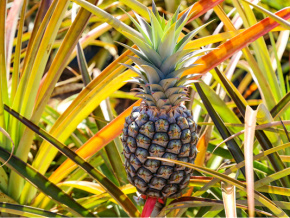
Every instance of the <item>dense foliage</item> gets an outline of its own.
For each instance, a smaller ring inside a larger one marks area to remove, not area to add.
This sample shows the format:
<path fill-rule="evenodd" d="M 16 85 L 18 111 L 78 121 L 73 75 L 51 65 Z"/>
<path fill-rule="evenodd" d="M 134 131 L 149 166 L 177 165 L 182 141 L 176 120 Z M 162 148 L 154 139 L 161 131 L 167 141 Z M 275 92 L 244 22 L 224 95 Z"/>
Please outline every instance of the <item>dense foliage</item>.
<path fill-rule="evenodd" d="M 128 181 L 124 164 L 123 147 L 120 137 L 126 117 L 130 115 L 133 106 L 139 106 L 141 101 L 133 90 L 137 85 L 130 79 L 139 75 L 127 66 L 132 64 L 133 49 L 137 48 L 127 37 L 136 26 L 131 21 L 130 17 L 140 16 L 150 23 L 148 11 L 152 9 L 152 1 L 122 0 L 117 1 L 79 0 L 10 0 L 0 2 L 0 131 L 0 159 L 4 165 L 0 169 L 0 216 L 49 217 L 68 216 L 139 217 L 146 201 Z M 188 11 L 188 21 L 176 39 L 198 29 L 198 34 L 183 47 L 192 51 L 203 49 L 203 53 L 195 61 L 196 67 L 185 70 L 181 76 L 193 82 L 189 82 L 187 108 L 192 111 L 193 118 L 198 125 L 197 157 L 194 164 L 173 160 L 154 158 L 170 164 L 193 170 L 193 175 L 182 197 L 162 199 L 157 203 L 152 214 L 171 217 L 230 217 L 267 216 L 286 217 L 290 215 L 290 169 L 290 139 L 288 134 L 290 119 L 289 101 L 290 97 L 289 69 L 290 51 L 289 35 L 290 31 L 290 4 L 286 1 L 267 1 L 225 0 L 175 0 L 158 0 L 156 9 L 163 16 L 165 25 L 179 6 L 182 12 L 179 18 Z M 172 48 L 164 43 L 163 49 Z M 115 42 L 121 42 L 125 47 Z"/>

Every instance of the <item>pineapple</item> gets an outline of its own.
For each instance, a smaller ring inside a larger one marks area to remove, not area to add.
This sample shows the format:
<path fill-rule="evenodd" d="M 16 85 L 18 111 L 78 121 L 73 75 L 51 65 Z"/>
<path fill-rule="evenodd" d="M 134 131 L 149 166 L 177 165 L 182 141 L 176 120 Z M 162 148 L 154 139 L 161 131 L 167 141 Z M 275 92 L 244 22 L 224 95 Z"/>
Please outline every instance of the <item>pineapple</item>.
<path fill-rule="evenodd" d="M 123 64 L 124 65 L 138 74 L 138 77 L 133 78 L 133 82 L 138 83 L 140 87 L 135 89 L 142 100 L 141 106 L 133 108 L 131 115 L 127 117 L 124 125 L 123 134 L 121 138 L 124 148 L 125 166 L 129 182 L 137 188 L 138 192 L 146 196 L 159 198 L 176 197 L 186 188 L 189 182 L 192 170 L 182 166 L 147 158 L 148 156 L 165 158 L 193 163 L 197 152 L 196 145 L 198 139 L 196 131 L 197 127 L 192 117 L 191 111 L 187 110 L 183 104 L 187 97 L 187 87 L 196 75 L 181 76 L 184 71 L 195 66 L 190 64 L 197 55 L 202 54 L 206 50 L 183 50 L 184 46 L 192 39 L 203 26 L 189 33 L 179 41 L 178 40 L 182 30 L 189 18 L 190 9 L 178 19 L 179 8 L 170 20 L 166 22 L 164 18 L 160 16 L 153 1 L 152 7 L 152 11 L 147 10 L 150 16 L 151 26 L 141 17 L 136 13 L 135 15 L 139 23 L 128 14 L 139 31 L 139 36 L 125 32 L 121 32 L 136 44 L 139 49 L 139 51 L 121 43 L 125 47 L 133 52 L 137 56 L 128 56 L 133 61 L 134 66 Z"/>

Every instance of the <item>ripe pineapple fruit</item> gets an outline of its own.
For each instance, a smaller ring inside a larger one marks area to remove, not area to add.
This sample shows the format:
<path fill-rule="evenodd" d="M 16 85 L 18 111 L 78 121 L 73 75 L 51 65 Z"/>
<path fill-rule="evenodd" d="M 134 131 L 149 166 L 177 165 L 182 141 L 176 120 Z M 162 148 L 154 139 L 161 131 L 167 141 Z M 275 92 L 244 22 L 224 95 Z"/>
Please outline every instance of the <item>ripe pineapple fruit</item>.
<path fill-rule="evenodd" d="M 179 41 L 178 40 L 180 34 L 189 17 L 189 13 L 190 9 L 178 19 L 179 8 L 173 16 L 167 23 L 159 14 L 153 1 L 152 7 L 152 11 L 148 11 L 151 22 L 151 26 L 141 17 L 135 13 L 138 22 L 128 15 L 140 32 L 140 38 L 126 32 L 122 33 L 138 46 L 139 50 L 134 49 L 126 45 L 122 44 L 125 47 L 131 50 L 137 57 L 129 56 L 136 66 L 124 65 L 135 72 L 140 76 L 132 81 L 138 83 L 141 88 L 137 88 L 138 94 L 143 100 L 139 107 L 134 107 L 131 115 L 126 118 L 123 131 L 122 140 L 124 148 L 125 164 L 129 182 L 136 187 L 139 192 L 150 197 L 165 198 L 178 196 L 184 188 L 188 185 L 192 170 L 182 166 L 146 158 L 149 156 L 167 158 L 192 163 L 194 162 L 197 150 L 196 145 L 198 138 L 196 132 L 196 125 L 194 122 L 190 111 L 186 109 L 183 103 L 187 98 L 187 86 L 193 81 L 188 81 L 196 75 L 181 76 L 184 71 L 195 66 L 187 64 L 206 50 L 182 50 L 188 41 L 192 39 L 203 26 L 189 33 Z"/>

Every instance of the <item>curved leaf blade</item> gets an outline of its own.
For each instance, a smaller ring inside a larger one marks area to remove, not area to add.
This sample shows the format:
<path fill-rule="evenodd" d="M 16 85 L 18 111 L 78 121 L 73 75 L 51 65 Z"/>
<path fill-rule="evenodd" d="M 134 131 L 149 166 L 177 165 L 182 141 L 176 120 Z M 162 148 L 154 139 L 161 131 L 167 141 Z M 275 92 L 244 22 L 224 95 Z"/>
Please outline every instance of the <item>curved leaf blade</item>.
<path fill-rule="evenodd" d="M 94 217 L 94 215 L 86 209 L 65 193 L 62 190 L 33 168 L 13 155 L 11 155 L 8 151 L 1 147 L 0 148 L 0 159 L 5 162 L 10 156 L 10 161 L 6 165 L 11 169 L 15 171 L 24 178 L 28 181 L 34 185 L 41 191 L 48 196 L 49 196 L 56 201 L 66 205 L 73 213 L 82 216 L 90 217 Z"/>
<path fill-rule="evenodd" d="M 59 141 L 37 126 L 16 112 L 16 111 L 12 110 L 7 106 L 5 106 L 5 110 L 20 121 L 29 128 L 50 143 L 56 147 L 60 152 L 73 161 L 80 167 L 83 169 L 101 185 L 124 209 L 130 216 L 135 217 L 140 216 L 139 212 L 135 206 L 129 198 L 116 186 L 106 177 L 77 154 L 71 150 Z"/>
<path fill-rule="evenodd" d="M 48 211 L 41 209 L 23 205 L 20 205 L 8 203 L 0 202 L 0 211 L 6 213 L 4 212 L 8 213 L 22 216 L 33 217 L 66 217 L 66 216 Z"/>
<path fill-rule="evenodd" d="M 258 38 L 264 35 L 279 25 L 277 22 L 270 18 L 266 18 L 259 22 L 255 25 L 247 29 L 221 45 L 215 50 L 207 54 L 194 63 L 202 65 L 197 66 L 191 70 L 186 71 L 184 74 L 185 75 L 196 73 L 205 73 L 209 71 L 231 56 L 236 52 L 240 50 Z M 290 19 L 290 8 L 286 8 L 274 14 L 284 19 Z"/>
<path fill-rule="evenodd" d="M 246 185 L 239 181 L 223 174 L 222 174 L 210 169 L 192 164 L 180 161 L 169 159 L 154 157 L 148 157 L 149 159 L 153 159 L 162 161 L 172 163 L 191 168 L 198 171 L 214 176 L 214 177 L 233 185 L 240 189 L 244 191 L 246 191 Z M 287 216 L 284 211 L 280 208 L 273 202 L 268 199 L 264 196 L 259 193 L 260 192 L 254 191 L 255 199 L 257 200 L 267 207 L 276 215 L 280 217 L 287 217 Z"/>
<path fill-rule="evenodd" d="M 252 6 L 257 10 L 265 14 L 266 14 L 281 25 L 282 26 L 285 28 L 290 30 L 290 23 L 276 15 L 265 9 L 258 5 L 252 3 L 246 0 L 243 0 L 243 1 Z"/>

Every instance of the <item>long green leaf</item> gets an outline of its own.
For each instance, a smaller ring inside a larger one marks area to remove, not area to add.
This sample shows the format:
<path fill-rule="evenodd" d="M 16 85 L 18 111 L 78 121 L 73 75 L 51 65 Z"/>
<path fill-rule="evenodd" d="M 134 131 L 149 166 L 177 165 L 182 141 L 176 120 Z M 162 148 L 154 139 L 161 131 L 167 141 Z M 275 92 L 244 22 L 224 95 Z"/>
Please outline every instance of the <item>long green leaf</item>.
<path fill-rule="evenodd" d="M 13 64 L 13 68 L 11 94 L 10 96 L 11 100 L 14 99 L 14 98 L 17 88 L 19 80 L 20 60 L 21 51 L 22 43 L 22 39 L 24 23 L 24 18 L 27 5 L 27 0 L 24 0 L 23 3 L 20 17 L 19 26 L 17 33 L 17 42 L 15 50 L 15 55 Z"/>
<path fill-rule="evenodd" d="M 119 167 L 124 165 L 123 161 L 122 163 L 121 155 L 117 148 L 117 144 L 119 139 L 118 137 L 116 138 L 115 138 L 113 142 L 111 142 L 107 145 L 106 145 L 105 149 L 108 155 L 108 157 L 112 166 L 114 174 L 115 174 L 121 186 L 128 184 L 127 175 L 124 167 Z M 102 109 L 103 114 L 102 115 L 104 116 L 106 112 L 107 114 L 107 115 L 110 119 L 111 122 L 114 119 L 113 116 L 111 107 L 109 99 L 106 99 L 101 106 Z M 102 127 L 105 127 L 105 125 L 102 125 Z M 105 105 L 105 108 L 103 107 L 102 106 Z"/>
<path fill-rule="evenodd" d="M 224 209 L 224 202 L 220 200 L 216 200 L 207 198 L 185 197 L 181 197 L 171 202 L 170 204 L 163 208 L 159 216 L 164 216 L 169 213 L 166 211 L 180 208 L 184 208 L 186 209 L 192 207 L 197 207 L 212 206 L 212 208 L 208 212 L 203 215 L 203 217 L 215 217 L 220 211 Z M 244 204 L 244 200 L 242 204 L 240 201 L 237 201 L 237 208 L 239 208 L 247 210 L 249 208 Z M 255 208 L 256 213 L 263 214 L 270 217 L 273 215 L 270 213 L 266 212 L 256 209 Z M 214 211 L 215 213 L 210 213 Z"/>
<path fill-rule="evenodd" d="M 148 158 L 176 164 L 194 169 L 203 173 L 209 174 L 219 179 L 235 186 L 243 191 L 246 191 L 246 185 L 239 181 L 223 174 L 222 174 L 210 169 L 192 164 L 180 161 L 169 159 L 154 157 L 148 157 Z M 271 201 L 257 191 L 254 191 L 255 199 L 262 203 L 262 204 L 270 209 L 276 216 L 281 217 L 288 217 L 282 209 L 277 206 Z"/>
<path fill-rule="evenodd" d="M 255 188 L 258 188 L 268 184 L 274 181 L 284 177 L 290 175 L 290 168 L 286 168 L 286 169 L 280 171 L 272 174 L 260 180 L 255 182 Z"/>
<path fill-rule="evenodd" d="M 237 91 L 235 91 L 230 83 L 224 75 L 216 68 L 215 68 L 217 74 L 230 96 L 236 104 L 242 115 L 243 116 L 245 116 L 246 105 L 247 105 L 246 101 L 239 95 Z M 273 153 L 268 156 L 269 160 L 276 172 L 285 169 L 285 166 L 281 159 L 277 153 Z M 262 130 L 257 130 L 256 133 L 256 137 L 259 142 L 265 151 L 266 150 L 273 148 L 273 147 L 270 141 Z M 281 181 L 284 187 L 290 187 L 290 179 L 288 175 L 287 177 L 281 178 Z"/>
<path fill-rule="evenodd" d="M 83 50 L 81 47 L 80 43 L 78 41 L 76 48 L 77 46 L 77 58 L 79 67 L 83 80 L 85 86 L 92 80 L 90 75 L 88 71 L 88 69 L 87 62 L 86 62 Z"/>
<path fill-rule="evenodd" d="M 121 186 L 127 184 L 127 178 L 125 170 L 122 166 L 121 168 L 119 167 L 123 165 L 123 163 L 121 159 L 120 154 L 117 149 L 116 145 L 114 142 L 110 142 L 110 143 L 106 145 L 105 150 L 107 154 L 109 160 L 112 167 L 112 171 L 116 176 Z M 81 69 L 81 73 L 84 81 L 84 84 L 87 86 L 89 82 L 93 79 L 90 78 L 89 73 L 87 68 L 87 64 L 84 56 L 83 51 L 79 43 L 78 42 L 77 47 L 77 55 L 79 67 Z M 104 114 L 107 110 L 109 116 L 111 114 L 110 118 L 113 119 L 113 115 L 109 112 L 111 111 L 108 99 L 107 99 L 102 102 L 106 105 L 106 110 L 101 110 L 100 107 L 99 107 L 93 111 L 93 115 L 96 117 L 101 117 L 99 118 L 104 119 Z M 96 120 L 97 125 L 99 129 L 102 129 L 106 124 L 106 123 Z"/>
<path fill-rule="evenodd" d="M 272 108 L 270 112 L 274 119 L 284 112 L 290 105 L 290 90 L 277 104 L 276 106 Z"/>
<path fill-rule="evenodd" d="M 211 104 L 215 110 L 221 117 L 225 123 L 233 123 L 238 124 L 238 123 L 242 124 L 238 117 L 236 115 L 226 104 L 215 92 L 214 90 L 210 88 L 211 87 L 207 85 L 203 82 L 200 82 L 199 84 L 206 95 Z M 232 132 L 236 132 L 240 131 L 240 128 L 238 127 L 228 127 Z M 243 138 L 244 137 L 240 138 L 243 139 Z"/>
<path fill-rule="evenodd" d="M 50 97 L 55 85 L 64 69 L 66 65 L 70 55 L 73 50 L 87 23 L 91 15 L 89 12 L 81 8 L 78 13 L 75 20 L 72 24 L 67 33 L 53 61 L 39 92 L 33 114 L 31 120 L 36 123 L 38 123 L 41 116 Z M 11 189 L 15 190 L 22 190 L 20 202 L 25 203 L 30 202 L 35 195 L 36 190 L 27 183 L 28 188 L 23 189 L 22 182 L 17 179 L 17 175 L 11 175 L 12 180 Z M 34 134 L 31 130 L 25 129 L 24 133 L 19 144 L 16 155 L 23 160 L 26 161 L 30 150 L 30 146 L 26 146 L 32 142 Z M 50 7 L 48 13 L 56 6 L 54 1 Z M 39 170 L 39 167 L 33 163 L 32 165 Z M 98 0 L 89 0 L 94 3 L 98 2 Z M 37 33 L 36 41 L 38 40 L 37 36 L 41 38 Z M 48 165 L 51 161 L 47 161 Z M 19 181 L 15 183 L 13 181 Z M 34 47 L 32 53 L 35 49 Z"/>
<path fill-rule="evenodd" d="M 22 95 L 24 91 L 29 78 L 29 74 L 30 72 L 39 47 L 41 42 L 41 40 L 49 22 L 49 20 L 57 4 L 57 1 L 53 1 L 49 9 L 39 27 L 35 32 L 37 31 L 35 38 L 36 39 L 29 43 L 29 45 L 32 44 L 30 52 L 26 55 L 20 81 L 14 98 L 12 104 L 12 108 L 16 109 L 21 107 L 22 101 Z M 12 117 L 9 121 L 9 129 L 12 139 L 18 148 L 18 143 L 20 136 L 17 119 Z M 25 139 L 25 144 L 23 145 L 26 150 L 22 149 L 18 150 L 21 152 L 15 154 L 23 160 L 26 158 L 30 148 L 31 147 L 26 145 L 29 144 Z M 15 188 L 13 183 L 18 180 L 12 179 L 8 187 L 14 187 L 10 189 L 16 199 L 21 194 L 19 193 L 22 188 Z M 21 182 L 16 184 L 19 185 L 23 183 Z M 21 155 L 25 156 L 22 159 Z M 22 141 L 23 144 L 23 140 Z"/>
<path fill-rule="evenodd" d="M 0 158 L 3 163 L 10 158 L 10 161 L 6 165 L 11 169 L 15 171 L 24 178 L 28 181 L 34 185 L 41 191 L 45 194 L 53 199 L 58 202 L 64 204 L 69 208 L 70 208 L 73 213 L 81 216 L 90 217 L 94 217 L 94 215 L 79 204 L 73 199 L 54 184 L 52 183 L 45 177 L 29 165 L 19 159 L 10 153 L 6 150 L 0 146 Z"/>
<path fill-rule="evenodd" d="M 49 142 L 53 145 L 62 153 L 67 157 L 77 164 L 78 166 L 82 168 L 100 184 L 124 209 L 130 216 L 135 217 L 140 215 L 138 210 L 129 198 L 117 187 L 107 178 L 101 173 L 92 166 L 81 157 L 67 147 L 56 139 L 40 128 L 13 110 L 6 106 L 5 105 L 5 110 L 7 111 L 16 118 L 33 131 Z"/>
<path fill-rule="evenodd" d="M 2 30 L 0 33 L 0 73 L 1 71 L 0 80 L 0 126 L 5 129 L 6 129 L 5 118 L 4 114 L 3 105 L 4 103 L 8 103 L 8 99 L 7 84 L 6 70 L 5 41 L 5 28 L 6 8 L 6 1 L 1 1 L 0 4 L 0 29 Z M 6 143 L 6 139 L 1 133 L 0 138 L 0 143 L 5 145 Z"/>
<path fill-rule="evenodd" d="M 219 131 L 222 137 L 222 138 L 226 138 L 230 136 L 231 135 L 227 128 L 219 116 L 215 111 L 204 93 L 200 85 L 201 84 L 195 83 L 195 86 L 199 95 L 203 102 L 215 125 Z M 228 149 L 237 163 L 244 161 L 244 157 L 243 153 L 238 145 L 235 140 L 231 140 L 227 145 Z M 245 177 L 245 170 L 243 167 L 241 170 Z"/>
<path fill-rule="evenodd" d="M 6 42 L 7 40 L 5 34 L 6 27 L 5 26 L 6 21 L 7 5 L 6 6 L 7 1 L 1 1 L 0 4 L 0 30 L 1 28 L 0 37 L 0 69 L 1 73 L 0 78 L 1 84 L 1 88 L 0 101 L 2 98 L 3 103 L 7 104 L 9 103 L 8 96 L 7 74 L 6 57 L 7 59 L 6 48 Z M 2 116 L 3 116 L 2 112 L 1 115 Z"/>
<path fill-rule="evenodd" d="M 105 11 L 90 3 L 86 1 L 82 0 L 71 0 L 74 2 L 78 4 L 84 8 L 102 19 L 102 21 L 106 22 L 111 25 L 117 30 L 121 32 L 124 31 L 125 31 L 135 36 L 136 37 L 142 38 L 141 34 L 134 29 L 120 21 Z"/>
<path fill-rule="evenodd" d="M 121 0 L 119 1 L 126 5 L 130 8 L 134 10 L 138 13 L 142 15 L 142 17 L 143 17 L 149 20 L 150 18 L 148 12 L 148 8 L 139 2 L 135 0 Z"/>
<path fill-rule="evenodd" d="M 260 104 L 257 109 L 257 122 L 259 125 L 264 124 L 270 123 L 274 121 L 272 117 L 270 112 L 268 110 L 264 104 Z M 281 138 L 279 134 L 278 133 L 274 133 L 266 131 L 265 133 L 268 138 L 274 147 L 281 144 Z M 285 140 L 282 141 L 288 142 L 287 141 L 286 137 L 282 135 L 282 137 L 285 137 Z"/>
<path fill-rule="evenodd" d="M 286 20 L 281 18 L 273 13 L 272 13 L 269 11 L 263 8 L 262 7 L 252 3 L 246 0 L 243 0 L 243 1 L 252 6 L 259 11 L 263 13 L 264 13 L 270 17 L 278 23 L 285 28 L 290 30 L 290 23 Z"/>
<path fill-rule="evenodd" d="M 275 58 L 276 62 L 277 72 L 280 86 L 282 94 L 282 96 L 285 96 L 286 94 L 286 89 L 285 82 L 282 69 L 280 60 L 278 56 L 277 46 L 276 45 L 274 37 L 272 32 L 269 32 L 269 35 Z M 282 33 L 279 35 L 283 35 L 283 33 Z M 289 34 L 288 35 L 289 37 Z M 273 67 L 274 69 L 274 66 Z"/>
<path fill-rule="evenodd" d="M 46 207 L 51 201 L 52 200 L 41 193 L 34 199 L 33 204 L 32 206 L 36 207 L 37 204 L 37 207 L 46 208 Z M 87 173 L 86 175 L 81 168 L 77 168 L 73 173 L 71 173 L 68 179 L 65 180 L 67 181 L 82 181 L 87 177 Z M 104 163 L 104 160 L 102 156 L 101 155 L 97 155 L 90 159 L 89 162 L 92 166 L 97 167 L 98 167 Z M 61 188 L 67 193 L 70 192 L 73 188 L 74 187 L 69 186 L 71 187 L 65 187 Z M 38 202 L 38 199 L 41 198 L 40 202 Z M 85 206 L 83 203 L 82 205 L 85 207 Z M 79 201 L 78 201 L 79 203 L 81 202 Z M 40 203 L 41 201 L 41 205 Z M 42 198 L 43 197 L 45 198 Z"/>
<path fill-rule="evenodd" d="M 259 69 L 259 73 L 263 78 L 267 79 L 263 81 L 259 81 L 259 86 L 262 91 L 261 95 L 269 95 L 269 93 L 273 94 L 274 99 L 269 100 L 267 96 L 264 97 L 266 103 L 270 110 L 273 106 L 271 104 L 278 102 L 282 97 L 281 91 L 279 85 L 277 78 L 272 66 L 270 57 L 264 38 L 260 37 L 261 38 L 256 39 L 252 44 L 254 50 L 258 65 L 257 69 Z M 243 2 L 240 2 L 236 0 L 233 0 L 234 5 L 239 13 L 243 21 L 246 28 L 248 28 L 258 23 L 257 22 L 255 15 L 253 11 L 249 5 Z M 256 77 L 258 77 L 257 70 L 256 72 Z"/>
<path fill-rule="evenodd" d="M 63 215 L 59 214 L 48 211 L 41 209 L 27 206 L 23 205 L 19 205 L 15 204 L 7 203 L 0 202 L 0 211 L 3 212 L 18 215 L 28 217 L 66 217 Z"/>
<path fill-rule="evenodd" d="M 290 143 L 286 143 L 286 144 L 281 145 L 268 150 L 264 151 L 259 154 L 254 156 L 254 160 L 256 160 L 260 159 L 280 150 L 290 147 Z M 200 191 L 195 192 L 193 196 L 198 196 L 202 194 L 208 189 L 218 182 L 220 180 L 216 178 L 213 179 L 213 180 L 209 182 L 199 190 Z M 240 163 L 233 166 L 229 169 L 227 169 L 224 173 L 225 175 L 229 175 L 231 173 L 235 172 L 242 167 L 246 166 L 244 161 Z"/>

